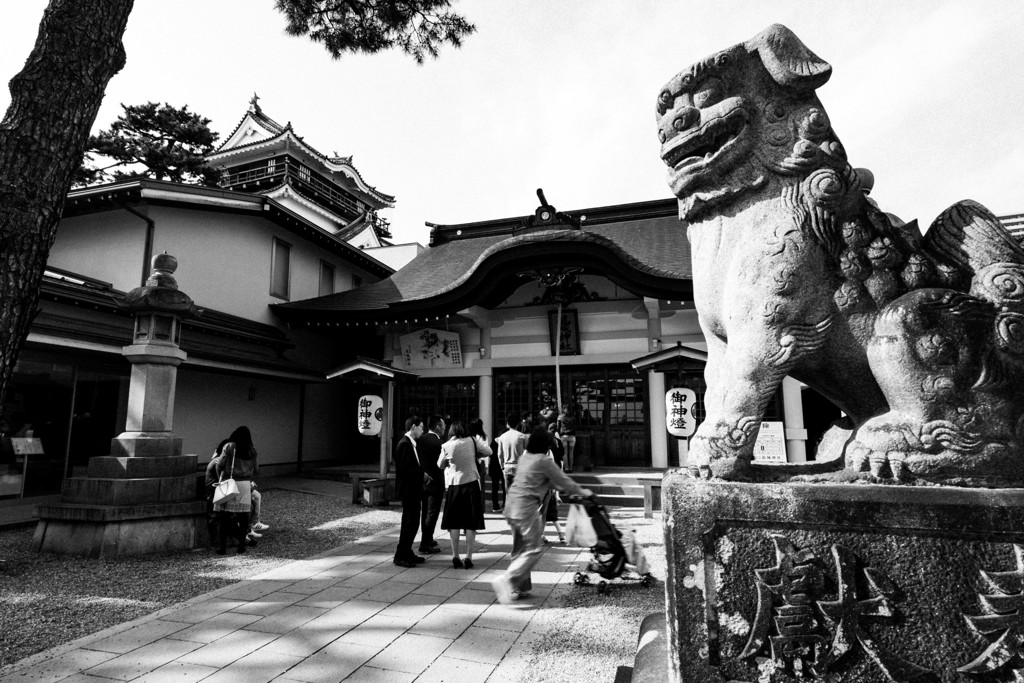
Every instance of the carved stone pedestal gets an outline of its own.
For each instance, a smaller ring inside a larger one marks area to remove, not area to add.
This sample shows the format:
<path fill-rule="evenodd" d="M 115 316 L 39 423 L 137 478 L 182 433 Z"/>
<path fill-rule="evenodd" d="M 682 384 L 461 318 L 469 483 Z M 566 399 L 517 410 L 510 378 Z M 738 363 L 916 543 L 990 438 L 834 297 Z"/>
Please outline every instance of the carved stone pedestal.
<path fill-rule="evenodd" d="M 663 491 L 667 558 L 668 660 L 664 680 L 700 683 L 719 681 L 770 683 L 813 680 L 834 682 L 933 681 L 951 682 L 1024 680 L 1024 490 L 860 485 L 752 484 L 696 480 L 677 470 L 666 475 Z"/>

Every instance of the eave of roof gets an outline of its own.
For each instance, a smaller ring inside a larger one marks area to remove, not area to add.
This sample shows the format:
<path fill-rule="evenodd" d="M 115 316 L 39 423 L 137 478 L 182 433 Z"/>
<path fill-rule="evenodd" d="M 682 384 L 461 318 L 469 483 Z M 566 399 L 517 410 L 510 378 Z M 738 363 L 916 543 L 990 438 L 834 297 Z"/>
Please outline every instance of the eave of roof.
<path fill-rule="evenodd" d="M 654 202 L 597 212 L 598 220 L 584 222 L 585 229 L 552 229 L 517 231 L 518 219 L 468 224 L 454 240 L 443 240 L 419 255 L 390 278 L 355 290 L 307 300 L 274 305 L 275 311 L 292 320 L 311 324 L 423 318 L 451 314 L 474 305 L 494 308 L 522 283 L 518 273 L 569 266 L 583 267 L 585 272 L 602 274 L 632 292 L 665 300 L 690 300 L 693 294 L 689 244 L 675 214 L 675 203 Z"/>
<path fill-rule="evenodd" d="M 670 363 L 684 361 L 696 361 L 705 364 L 709 356 L 706 351 L 691 348 L 684 346 L 680 342 L 675 345 L 632 360 L 630 363 L 637 372 L 643 372 Z"/>
<path fill-rule="evenodd" d="M 185 207 L 190 209 L 261 215 L 288 230 L 325 248 L 377 277 L 388 277 L 395 270 L 287 208 L 272 198 L 248 193 L 148 179 L 136 179 L 130 181 L 90 187 L 70 192 L 65 201 L 64 216 L 69 217 L 104 211 L 126 205 L 136 206 L 142 204 Z"/>
<path fill-rule="evenodd" d="M 357 356 L 355 359 L 326 373 L 327 379 L 334 379 L 340 377 L 355 379 L 375 378 L 396 379 L 413 379 L 419 376 L 414 373 L 399 369 L 365 357 Z"/>

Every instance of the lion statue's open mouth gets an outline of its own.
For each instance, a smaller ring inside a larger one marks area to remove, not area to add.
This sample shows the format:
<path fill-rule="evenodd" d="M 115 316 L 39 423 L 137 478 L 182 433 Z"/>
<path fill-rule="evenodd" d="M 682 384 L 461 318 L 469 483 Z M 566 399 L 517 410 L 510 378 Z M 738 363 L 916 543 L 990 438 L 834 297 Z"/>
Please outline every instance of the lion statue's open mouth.
<path fill-rule="evenodd" d="M 749 117 L 741 106 L 736 106 L 723 114 L 712 118 L 690 133 L 677 136 L 662 146 L 662 159 L 670 169 L 669 181 L 674 191 L 684 191 L 689 183 L 710 172 L 720 173 L 734 166 L 749 146 L 746 133 Z"/>

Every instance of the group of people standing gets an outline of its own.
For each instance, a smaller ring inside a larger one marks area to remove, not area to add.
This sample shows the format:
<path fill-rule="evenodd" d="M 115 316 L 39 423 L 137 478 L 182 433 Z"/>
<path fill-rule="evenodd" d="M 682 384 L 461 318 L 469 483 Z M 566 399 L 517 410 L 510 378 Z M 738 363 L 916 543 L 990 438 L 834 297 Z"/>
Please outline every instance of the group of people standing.
<path fill-rule="evenodd" d="M 206 469 L 207 523 L 210 539 L 218 554 L 225 554 L 229 538 L 237 543 L 237 553 L 245 553 L 247 547 L 256 545 L 263 532 L 271 527 L 261 522 L 262 498 L 255 481 L 258 471 L 257 452 L 248 426 L 241 426 L 234 430 L 230 436 L 218 445 Z M 231 500 L 214 504 L 213 499 L 217 484 L 226 479 L 234 479 L 238 490 L 238 496 Z"/>
<path fill-rule="evenodd" d="M 579 486 L 562 470 L 571 471 L 572 447 L 565 448 L 565 434 L 559 434 L 559 429 L 568 429 L 573 447 L 575 442 L 575 423 L 566 419 L 572 412 L 565 409 L 557 421 L 543 419 L 536 425 L 511 413 L 506 420 L 506 430 L 490 447 L 480 419 L 465 423 L 454 419 L 449 426 L 441 416 L 431 416 L 425 421 L 417 415 L 406 420 L 405 433 L 395 448 L 396 492 L 402 503 L 402 520 L 394 564 L 412 569 L 425 561 L 425 555 L 441 552 L 433 536 L 438 524 L 450 534 L 453 568 L 473 568 L 472 558 L 476 532 L 484 529 L 483 473 L 490 466 L 493 510 L 502 511 L 513 532 L 512 562 L 507 572 L 491 583 L 500 601 L 509 602 L 528 595 L 532 587 L 530 571 L 543 552 L 545 519 L 553 519 L 560 541 L 564 537 L 557 521 L 555 490 L 588 498 L 593 493 Z M 421 536 L 418 555 L 412 550 L 417 531 Z M 505 500 L 499 505 L 499 482 L 505 486 Z M 464 559 L 460 552 L 460 538 L 463 533 L 466 539 Z M 555 451 L 564 451 L 562 462 L 556 462 Z"/>

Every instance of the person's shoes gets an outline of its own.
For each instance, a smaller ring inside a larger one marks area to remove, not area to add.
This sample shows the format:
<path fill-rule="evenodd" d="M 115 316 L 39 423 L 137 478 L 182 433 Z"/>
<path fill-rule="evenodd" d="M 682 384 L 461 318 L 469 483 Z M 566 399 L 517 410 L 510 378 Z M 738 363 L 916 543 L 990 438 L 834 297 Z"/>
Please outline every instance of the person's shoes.
<path fill-rule="evenodd" d="M 514 590 L 509 580 L 502 575 L 492 580 L 491 584 L 499 602 L 503 604 L 509 604 L 519 599 L 521 595 L 518 591 Z"/>
<path fill-rule="evenodd" d="M 471 559 L 467 558 L 464 562 L 464 568 L 466 569 L 470 569 L 474 567 L 473 563 Z"/>
<path fill-rule="evenodd" d="M 421 564 L 425 562 L 427 558 L 420 556 L 416 555 L 412 555 L 409 559 L 411 561 L 415 564 Z"/>
<path fill-rule="evenodd" d="M 419 552 L 425 554 L 436 554 L 440 552 L 441 548 L 436 544 L 426 548 L 421 546 L 419 549 Z"/>
<path fill-rule="evenodd" d="M 405 559 L 395 558 L 392 562 L 397 566 L 407 568 L 412 568 L 416 567 L 416 563 Z"/>
<path fill-rule="evenodd" d="M 246 553 L 247 549 L 245 543 L 243 543 L 238 546 L 237 551 L 238 554 L 242 554 Z"/>
<path fill-rule="evenodd" d="M 464 564 L 460 557 L 457 556 L 452 558 L 452 564 L 455 569 L 460 569 L 464 568 Z"/>
<path fill-rule="evenodd" d="M 257 532 L 261 532 L 266 531 L 270 529 L 269 525 L 267 525 L 261 522 L 257 522 L 256 524 L 252 525 L 252 530 Z"/>
<path fill-rule="evenodd" d="M 496 513 L 502 512 L 503 510 L 503 506 L 494 506 L 493 508 L 493 512 Z"/>
<path fill-rule="evenodd" d="M 262 538 L 262 534 L 258 533 L 257 532 L 253 530 L 248 532 L 247 537 L 249 539 L 258 539 Z"/>

